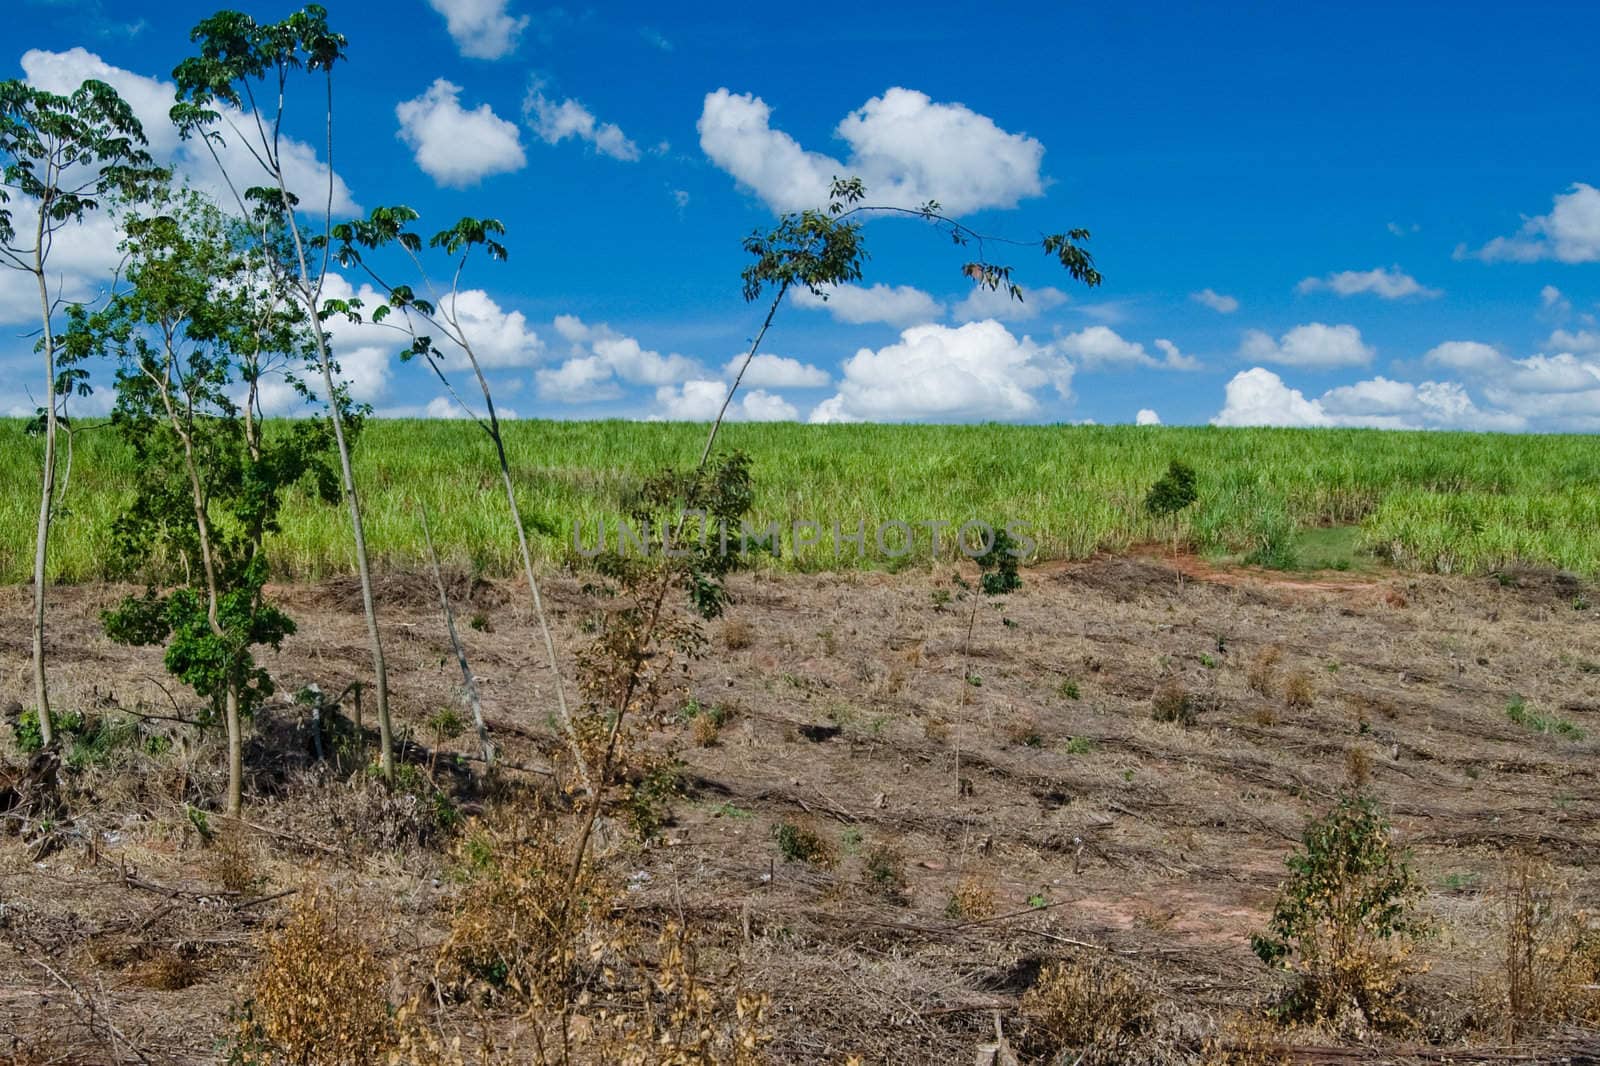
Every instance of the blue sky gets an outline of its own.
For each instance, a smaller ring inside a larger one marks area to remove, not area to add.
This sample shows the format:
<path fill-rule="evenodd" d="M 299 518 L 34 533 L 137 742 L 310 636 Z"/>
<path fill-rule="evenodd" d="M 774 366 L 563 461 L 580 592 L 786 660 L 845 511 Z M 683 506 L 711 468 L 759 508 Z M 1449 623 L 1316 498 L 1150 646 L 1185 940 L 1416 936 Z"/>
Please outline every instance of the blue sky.
<path fill-rule="evenodd" d="M 481 334 L 502 402 L 524 417 L 706 417 L 763 312 L 740 299 L 741 238 L 783 209 L 814 202 L 832 173 L 861 173 L 881 198 L 907 203 L 933 195 L 977 229 L 1022 238 L 1085 225 L 1106 284 L 1091 293 L 1026 249 L 1011 258 L 1031 296 L 1022 309 L 971 298 L 956 250 L 915 222 L 874 221 L 864 288 L 781 310 L 752 386 L 735 410 L 741 417 L 939 421 L 1160 421 L 1547 430 L 1600 429 L 1600 172 L 1591 60 L 1600 14 L 1585 4 L 1108 5 L 878 5 L 834 12 L 722 4 L 539 8 L 517 0 L 401 0 L 380 5 L 332 2 L 329 19 L 350 38 L 349 62 L 338 71 L 335 166 L 346 210 L 407 202 L 440 227 L 462 214 L 499 216 L 509 227 L 510 262 L 474 268 L 460 310 Z M 26 0 L 9 14 L 7 72 L 57 90 L 88 75 L 112 81 L 154 124 L 202 3 L 129 8 L 90 0 Z M 397 360 L 383 331 L 345 328 L 334 337 L 362 395 L 382 413 L 448 412 L 430 378 Z M 31 408 L 28 303 L 16 277 L 0 277 L 0 411 Z M 63 254 L 65 289 L 92 294 L 116 239 L 105 220 Z M 164 134 L 152 137 L 199 185 L 215 178 Z M 289 128 L 320 148 L 310 93 Z M 288 7 L 245 7 L 262 20 L 283 16 Z"/>

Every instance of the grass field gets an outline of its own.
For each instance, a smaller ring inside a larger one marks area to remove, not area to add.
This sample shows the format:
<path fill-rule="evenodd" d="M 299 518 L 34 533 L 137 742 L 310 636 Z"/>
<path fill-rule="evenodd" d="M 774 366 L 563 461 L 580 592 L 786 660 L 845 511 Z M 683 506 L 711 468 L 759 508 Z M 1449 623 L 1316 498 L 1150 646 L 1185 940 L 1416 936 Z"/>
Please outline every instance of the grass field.
<path fill-rule="evenodd" d="M 901 564 L 928 560 L 927 521 L 1027 522 L 1042 558 L 1074 558 L 1174 536 L 1142 513 L 1143 492 L 1173 458 L 1185 459 L 1200 473 L 1200 501 L 1180 517 L 1177 534 L 1198 550 L 1278 566 L 1345 564 L 1350 552 L 1374 553 L 1402 567 L 1443 572 L 1483 572 L 1520 564 L 1553 566 L 1590 575 L 1600 571 L 1600 471 L 1592 438 L 1375 431 L 1063 426 L 930 426 L 742 424 L 726 428 L 722 445 L 750 453 L 757 485 L 755 524 L 817 522 L 823 542 L 778 564 L 812 570 L 896 565 L 875 551 L 873 532 L 881 522 L 903 520 L 918 529 L 916 547 Z M 369 540 L 380 566 L 410 567 L 422 559 L 416 503 L 429 507 L 443 555 L 494 576 L 514 569 L 514 544 L 489 445 L 477 427 L 457 422 L 373 421 L 358 444 L 358 480 L 366 499 Z M 704 426 L 678 423 L 528 421 L 510 424 L 507 435 L 525 514 L 541 559 L 556 564 L 572 552 L 574 520 L 592 545 L 598 522 L 616 523 L 624 496 L 642 475 L 696 458 Z M 65 513 L 57 527 L 49 566 L 58 581 L 85 581 L 117 576 L 109 566 L 110 525 L 131 491 L 127 455 L 109 428 L 78 432 Z M 23 582 L 31 569 L 39 444 L 24 435 L 22 421 L 0 421 L 0 582 Z M 354 570 L 344 511 L 300 496 L 290 501 L 272 550 L 279 577 L 315 578 Z M 831 542 L 835 521 L 848 533 L 865 522 L 867 552 Z M 1307 532 L 1353 525 L 1360 530 L 1330 537 Z"/>

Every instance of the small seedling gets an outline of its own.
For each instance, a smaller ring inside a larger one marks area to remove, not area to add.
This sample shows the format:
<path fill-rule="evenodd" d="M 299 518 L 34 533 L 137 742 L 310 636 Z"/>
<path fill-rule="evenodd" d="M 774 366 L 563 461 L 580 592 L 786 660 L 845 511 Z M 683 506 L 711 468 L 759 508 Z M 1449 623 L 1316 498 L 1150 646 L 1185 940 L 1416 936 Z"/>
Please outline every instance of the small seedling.
<path fill-rule="evenodd" d="M 1079 700 L 1081 695 L 1078 683 L 1074 680 L 1070 679 L 1066 679 L 1061 682 L 1057 689 L 1057 693 L 1062 697 L 1074 701 Z"/>

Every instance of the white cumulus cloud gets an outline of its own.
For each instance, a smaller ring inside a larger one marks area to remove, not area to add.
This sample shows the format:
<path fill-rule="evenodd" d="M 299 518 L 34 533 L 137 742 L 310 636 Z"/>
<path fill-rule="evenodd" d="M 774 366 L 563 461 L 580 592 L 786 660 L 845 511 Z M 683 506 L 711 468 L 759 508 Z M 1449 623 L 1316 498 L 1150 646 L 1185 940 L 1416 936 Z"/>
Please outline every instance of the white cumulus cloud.
<path fill-rule="evenodd" d="M 558 102 L 546 96 L 540 83 L 536 82 L 530 86 L 523 103 L 524 115 L 538 136 L 547 144 L 554 145 L 570 137 L 589 144 L 600 154 L 622 161 L 637 161 L 640 157 L 640 149 L 616 124 L 600 122 L 591 111 L 576 99 L 569 98 Z M 686 192 L 678 203 L 681 209 L 687 202 Z"/>
<path fill-rule="evenodd" d="M 827 371 L 792 358 L 766 353 L 759 353 L 752 358 L 742 378 L 742 384 L 750 387 L 791 388 L 816 388 L 828 386 L 833 379 Z M 731 358 L 723 371 L 728 380 L 734 379 L 746 358 L 742 354 Z"/>
<path fill-rule="evenodd" d="M 571 346 L 568 356 L 559 366 L 537 370 L 535 378 L 541 397 L 571 404 L 614 398 L 621 394 L 621 385 L 664 386 L 704 377 L 704 370 L 696 360 L 674 353 L 666 355 L 643 347 L 638 340 L 614 330 L 606 324 L 590 325 L 575 316 L 563 315 L 555 319 L 554 328 Z"/>
<path fill-rule="evenodd" d="M 1022 287 L 1023 300 L 1018 301 L 1005 289 L 992 289 L 979 284 L 951 309 L 955 318 L 961 322 L 990 319 L 1006 322 L 1027 321 L 1068 302 L 1069 296 L 1060 289 L 1048 286 L 1039 288 Z"/>
<path fill-rule="evenodd" d="M 1153 343 L 1164 354 L 1159 360 L 1149 353 L 1142 343 L 1127 340 L 1107 326 L 1097 325 L 1058 338 L 1052 347 L 1069 358 L 1074 365 L 1085 370 L 1138 367 L 1190 370 L 1199 369 L 1200 363 L 1183 352 L 1168 339 L 1158 339 Z"/>
<path fill-rule="evenodd" d="M 813 309 L 825 309 L 837 320 L 853 324 L 880 323 L 897 326 L 920 324 L 942 317 L 944 306 L 927 293 L 910 285 L 892 286 L 878 283 L 868 287 L 846 284 L 824 288 L 824 295 L 818 296 L 804 286 L 792 289 L 792 297 L 797 306 Z"/>
<path fill-rule="evenodd" d="M 1381 376 L 1330 389 L 1314 400 L 1286 384 L 1277 374 L 1260 366 L 1238 373 L 1226 386 L 1224 408 L 1211 422 L 1218 426 L 1357 427 L 1392 429 L 1460 429 L 1484 431 L 1518 431 L 1526 426 L 1525 418 L 1513 411 L 1479 408 L 1460 382 L 1428 381 L 1416 384 L 1393 380 Z"/>
<path fill-rule="evenodd" d="M 728 384 L 720 380 L 696 379 L 677 385 L 662 386 L 657 389 L 655 418 L 676 421 L 709 421 L 714 420 L 727 396 Z M 798 410 L 780 396 L 761 389 L 739 392 L 729 405 L 725 418 L 731 421 L 797 421 L 799 416 Z"/>
<path fill-rule="evenodd" d="M 1240 304 L 1238 299 L 1230 295 L 1219 293 L 1210 288 L 1206 288 L 1190 295 L 1192 299 L 1213 310 L 1223 314 L 1231 314 L 1239 310 Z"/>
<path fill-rule="evenodd" d="M 486 102 L 469 111 L 460 105 L 460 87 L 440 77 L 419 97 L 399 103 L 394 111 L 400 124 L 399 137 L 412 151 L 419 167 L 442 186 L 461 188 L 477 184 L 487 176 L 521 170 L 527 163 L 516 124 L 497 116 Z"/>
<path fill-rule="evenodd" d="M 1314 322 L 1294 327 L 1277 339 L 1260 330 L 1246 331 L 1240 353 L 1250 359 L 1306 368 L 1324 369 L 1367 365 L 1375 355 L 1374 349 L 1363 343 L 1358 329 L 1352 325 L 1330 325 Z"/>
<path fill-rule="evenodd" d="M 492 60 L 502 58 L 516 49 L 520 36 L 530 22 L 527 16 L 513 16 L 507 13 L 507 0 L 428 0 L 430 6 L 446 19 L 446 29 L 464 57 Z"/>
<path fill-rule="evenodd" d="M 1042 195 L 1044 184 L 1039 172 L 1044 146 L 1034 138 L 1005 131 L 988 118 L 958 103 L 937 103 L 922 92 L 894 86 L 845 117 L 834 131 L 851 149 L 844 161 L 803 148 L 792 136 L 771 126 L 771 108 L 759 97 L 722 88 L 707 94 L 697 126 L 706 156 L 778 212 L 818 207 L 826 203 L 832 178 L 853 175 L 863 179 L 873 202 L 913 207 L 935 198 L 950 213 L 959 215 L 986 208 L 1013 208 L 1022 199 Z"/>
<path fill-rule="evenodd" d="M 1220 426 L 1281 426 L 1302 427 L 1331 425 L 1331 420 L 1318 402 L 1308 400 L 1300 390 L 1288 387 L 1276 373 L 1260 367 L 1237 373 L 1225 386 L 1225 402 L 1222 410 L 1211 422 Z"/>
<path fill-rule="evenodd" d="M 818 405 L 809 416 L 812 422 L 867 421 L 905 421 L 1020 420 L 1035 416 L 1041 410 L 1036 391 L 1051 385 L 1063 400 L 1071 397 L 1072 366 L 1066 359 L 1025 336 L 1019 339 L 993 320 L 952 327 L 929 323 L 904 330 L 898 342 L 876 350 L 863 348 L 841 365 L 841 380 L 836 394 Z"/>
<path fill-rule="evenodd" d="M 1361 294 L 1371 294 L 1387 300 L 1403 299 L 1408 297 L 1435 298 L 1443 294 L 1440 290 L 1426 287 L 1396 266 L 1365 271 L 1343 271 L 1330 274 L 1323 278 L 1309 277 L 1301 281 L 1297 287 L 1301 294 L 1325 290 L 1344 297 Z"/>
<path fill-rule="evenodd" d="M 1600 189 L 1578 181 L 1555 197 L 1550 214 L 1528 218 L 1514 236 L 1495 238 L 1473 254 L 1486 261 L 1508 261 L 1529 262 L 1547 259 L 1568 263 L 1582 263 L 1600 260 Z M 1469 254 L 1463 249 L 1458 249 L 1458 256 Z"/>
<path fill-rule="evenodd" d="M 1156 426 L 1162 424 L 1159 414 L 1155 410 L 1148 408 L 1142 408 L 1137 412 L 1135 420 L 1136 425 L 1141 426 Z"/>

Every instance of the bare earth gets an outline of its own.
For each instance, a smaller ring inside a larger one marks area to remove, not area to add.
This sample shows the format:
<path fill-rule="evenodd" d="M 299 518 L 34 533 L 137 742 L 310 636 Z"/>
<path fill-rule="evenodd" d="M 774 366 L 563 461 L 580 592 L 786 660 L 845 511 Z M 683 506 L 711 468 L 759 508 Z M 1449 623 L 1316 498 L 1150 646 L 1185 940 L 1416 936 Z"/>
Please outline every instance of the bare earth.
<path fill-rule="evenodd" d="M 967 647 L 969 609 L 947 572 L 736 578 L 737 603 L 687 677 L 693 698 L 736 711 L 715 746 L 697 747 L 681 725 L 660 732 L 686 765 L 685 792 L 654 847 L 611 833 L 608 860 L 632 882 L 635 906 L 683 914 L 739 959 L 745 981 L 771 994 L 778 1063 L 968 1063 L 1046 961 L 1077 951 L 1112 951 L 1154 977 L 1196 1017 L 1263 1002 L 1278 980 L 1249 952 L 1306 818 L 1325 810 L 1363 752 L 1373 787 L 1414 856 L 1443 932 L 1425 945 L 1423 1034 L 1341 1053 L 1312 1038 L 1300 1043 L 1304 1061 L 1394 1060 L 1424 1054 L 1426 1033 L 1459 1047 L 1477 982 L 1497 965 L 1490 896 L 1509 848 L 1526 849 L 1556 863 L 1591 909 L 1600 902 L 1600 692 L 1600 608 L 1582 610 L 1593 591 L 1551 574 L 1500 580 L 1409 576 L 1285 578 L 1149 557 L 1034 568 L 999 610 L 981 606 Z M 375 844 L 340 780 L 300 788 L 265 741 L 253 747 L 249 892 L 225 892 L 182 807 L 218 793 L 222 760 L 214 739 L 141 781 L 90 770 L 83 784 L 100 802 L 78 816 L 67 845 L 40 859 L 12 835 L 0 835 L 0 1061 L 61 1062 L 217 1062 L 225 1015 L 254 960 L 256 937 L 282 915 L 284 890 L 331 883 L 372 902 L 374 943 L 396 974 L 427 975 L 456 889 L 447 845 Z M 457 581 L 462 627 L 495 736 L 509 762 L 541 768 L 552 736 L 549 681 L 516 588 Z M 158 650 L 115 647 L 100 632 L 97 613 L 127 590 L 99 586 L 54 589 L 51 638 L 58 707 L 191 715 L 195 701 L 163 674 Z M 300 714 L 283 696 L 313 681 L 331 696 L 367 674 L 365 633 L 352 583 L 278 590 L 301 629 L 268 664 L 281 687 L 262 732 L 287 737 Z M 426 580 L 387 578 L 381 602 L 397 711 L 425 742 L 427 716 L 459 701 L 459 675 Z M 0 588 L 0 707 L 27 699 L 27 588 Z M 842 854 L 834 871 L 782 861 L 770 830 L 783 819 L 808 821 Z M 910 891 L 902 904 L 869 892 L 860 854 L 883 842 L 901 849 Z M 964 876 L 994 888 L 999 918 L 973 925 L 946 916 L 947 901 Z M 1174 680 L 1203 708 L 1192 727 L 1152 721 L 1152 694 Z M 561 648 L 581 645 L 579 581 L 554 578 Z M 1540 734 L 1506 717 L 1514 693 L 1537 713 L 1570 721 L 1585 738 Z M 196 964 L 189 988 L 160 991 L 151 961 L 176 956 Z M 1271 646 L 1281 653 L 1265 695 L 1249 685 L 1250 666 Z M 1310 707 L 1287 707 L 1282 685 L 1298 672 L 1311 682 Z M 1563 1033 L 1562 1048 L 1595 1048 L 1596 1034 Z M 0 761 L 22 763 L 7 735 Z M 470 731 L 444 750 L 472 751 Z"/>

